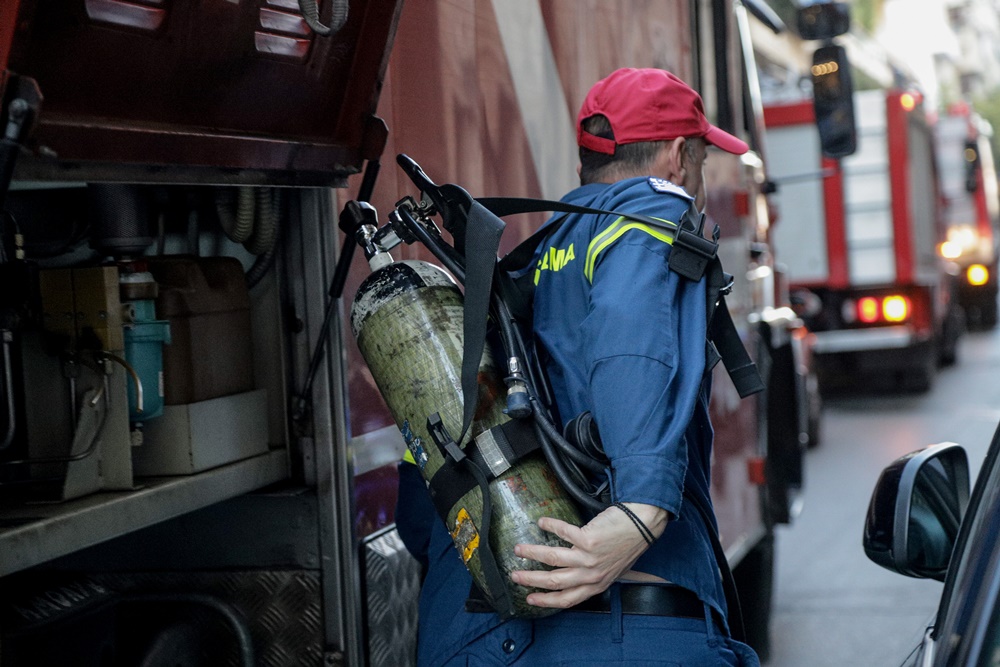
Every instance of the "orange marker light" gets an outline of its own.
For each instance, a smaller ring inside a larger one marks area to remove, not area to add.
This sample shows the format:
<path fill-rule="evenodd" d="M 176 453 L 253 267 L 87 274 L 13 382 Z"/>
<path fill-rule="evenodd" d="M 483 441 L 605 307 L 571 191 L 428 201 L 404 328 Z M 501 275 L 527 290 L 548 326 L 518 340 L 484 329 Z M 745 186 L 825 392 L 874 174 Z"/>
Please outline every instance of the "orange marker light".
<path fill-rule="evenodd" d="M 897 295 L 892 295 L 884 299 L 882 303 L 882 314 L 886 321 L 893 322 L 903 322 L 910 316 L 910 303 L 905 297 Z"/>
<path fill-rule="evenodd" d="M 966 272 L 967 279 L 970 285 L 977 286 L 985 285 L 989 279 L 989 270 L 984 265 L 978 264 L 974 264 L 969 266 Z"/>
<path fill-rule="evenodd" d="M 835 60 L 822 63 L 814 64 L 811 69 L 811 73 L 816 77 L 832 74 L 838 71 L 839 67 L 838 63 Z"/>
<path fill-rule="evenodd" d="M 858 318 L 861 322 L 869 324 L 878 321 L 879 317 L 879 300 L 873 297 L 864 297 L 859 299 L 857 308 Z"/>
<path fill-rule="evenodd" d="M 908 93 L 903 93 L 900 98 L 900 103 L 903 108 L 907 111 L 911 111 L 915 108 L 916 104 L 916 99 L 912 94 Z"/>

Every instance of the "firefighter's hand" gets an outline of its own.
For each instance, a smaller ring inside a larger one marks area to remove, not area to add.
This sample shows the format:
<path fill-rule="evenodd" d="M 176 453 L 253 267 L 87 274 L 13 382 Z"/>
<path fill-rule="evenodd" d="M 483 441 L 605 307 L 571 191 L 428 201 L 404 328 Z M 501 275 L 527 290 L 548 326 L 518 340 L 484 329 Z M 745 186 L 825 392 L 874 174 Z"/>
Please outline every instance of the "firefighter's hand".
<path fill-rule="evenodd" d="M 515 555 L 555 567 L 551 570 L 520 570 L 511 573 L 511 579 L 517 584 L 546 590 L 551 592 L 533 592 L 526 597 L 529 605 L 552 608 L 569 608 L 609 588 L 612 583 L 626 574 L 648 546 L 638 529 L 621 509 L 611 506 L 583 526 L 578 527 L 557 519 L 545 517 L 538 520 L 539 527 L 556 535 L 571 544 L 572 548 L 524 544 L 515 545 Z M 625 503 L 658 538 L 667 525 L 668 512 L 656 506 L 636 503 Z"/>

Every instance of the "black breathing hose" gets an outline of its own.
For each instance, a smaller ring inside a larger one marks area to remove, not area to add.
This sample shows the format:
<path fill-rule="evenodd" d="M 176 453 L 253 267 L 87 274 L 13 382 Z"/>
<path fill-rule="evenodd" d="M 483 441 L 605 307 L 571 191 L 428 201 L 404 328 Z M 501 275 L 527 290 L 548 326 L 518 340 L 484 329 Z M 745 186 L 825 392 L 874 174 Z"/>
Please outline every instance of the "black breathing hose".
<path fill-rule="evenodd" d="M 540 403 L 534 390 L 533 378 L 527 376 L 524 380 L 533 405 L 532 416 L 539 423 L 545 436 L 551 440 L 559 450 L 575 464 L 581 466 L 598 475 L 604 472 L 605 466 L 580 450 L 564 438 Z M 521 359 L 525 359 L 525 346 L 521 334 L 513 324 L 513 318 L 505 301 L 498 293 L 493 292 L 494 318 L 499 322 L 501 335 L 505 349 Z"/>
<path fill-rule="evenodd" d="M 605 505 L 582 490 L 579 485 L 571 480 L 571 473 L 567 470 L 557 452 L 554 451 L 552 443 L 546 435 L 541 424 L 544 420 L 534 419 L 533 424 L 544 454 L 553 472 L 561 484 L 573 499 L 586 509 L 599 513 L 606 509 Z"/>

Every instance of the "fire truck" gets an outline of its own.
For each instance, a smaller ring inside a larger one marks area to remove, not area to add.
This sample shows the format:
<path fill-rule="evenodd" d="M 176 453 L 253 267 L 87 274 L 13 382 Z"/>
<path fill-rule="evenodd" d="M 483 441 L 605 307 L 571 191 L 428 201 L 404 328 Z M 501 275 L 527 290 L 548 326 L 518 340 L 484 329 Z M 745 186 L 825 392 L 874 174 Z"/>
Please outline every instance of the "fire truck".
<path fill-rule="evenodd" d="M 941 256 L 956 263 L 959 270 L 959 284 L 958 299 L 966 314 L 970 325 L 991 328 L 997 324 L 997 283 L 998 234 L 1000 223 L 1000 203 L 991 146 L 992 127 L 965 103 L 952 105 L 936 122 L 937 155 L 940 166 L 942 195 L 944 199 L 946 236 L 941 246 Z"/>
<path fill-rule="evenodd" d="M 768 145 L 778 190 L 775 201 L 784 224 L 776 224 L 775 251 L 787 267 L 793 302 L 816 337 L 815 351 L 820 384 L 827 389 L 863 378 L 888 378 L 892 389 L 929 390 L 939 364 L 954 362 L 964 324 L 954 276 L 937 251 L 945 239 L 941 191 L 933 128 L 917 95 L 901 90 L 869 90 L 854 94 L 858 131 L 856 153 L 838 160 L 826 157 L 819 146 L 811 101 L 770 106 L 765 109 Z"/>
<path fill-rule="evenodd" d="M 716 369 L 711 407 L 716 427 L 712 494 L 727 558 L 735 571 L 751 641 L 765 652 L 773 580 L 774 524 L 792 519 L 804 448 L 817 423 L 807 381 L 808 336 L 775 275 L 763 185 L 768 178 L 748 22 L 774 20 L 759 1 L 679 0 L 664 3 L 521 1 L 368 0 L 215 2 L 176 0 L 13 0 L 0 9 L 0 240 L 0 428 L 0 664 L 7 665 L 405 665 L 413 662 L 420 569 L 393 528 L 397 472 L 405 443 L 357 349 L 344 313 L 369 269 L 353 257 L 354 240 L 337 229 L 348 201 L 368 201 L 381 223 L 403 197 L 420 195 L 411 180 L 392 165 L 395 154 L 410 154 L 436 182 L 457 184 L 474 196 L 558 197 L 575 185 L 575 113 L 589 85 L 619 66 L 665 66 L 702 91 L 711 122 L 749 141 L 754 150 L 741 158 L 711 151 L 706 168 L 709 220 L 720 227 L 719 252 L 735 283 L 727 301 L 741 337 L 765 375 L 767 392 L 742 401 L 725 372 Z M 506 253 L 543 221 L 539 214 L 510 222 L 500 248 Z M 416 244 L 396 248 L 396 257 L 434 259 Z"/>

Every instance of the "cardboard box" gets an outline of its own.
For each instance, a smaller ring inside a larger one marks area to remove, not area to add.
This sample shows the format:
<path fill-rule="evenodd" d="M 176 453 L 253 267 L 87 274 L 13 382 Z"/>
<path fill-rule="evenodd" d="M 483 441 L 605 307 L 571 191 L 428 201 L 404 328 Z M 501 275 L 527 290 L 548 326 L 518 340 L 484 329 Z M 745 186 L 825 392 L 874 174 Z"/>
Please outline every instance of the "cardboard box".
<path fill-rule="evenodd" d="M 154 476 L 191 474 L 268 452 L 267 394 L 264 388 L 250 391 L 188 404 L 165 406 L 163 415 L 144 425 L 143 443 L 133 450 L 133 467 L 136 476 Z"/>

